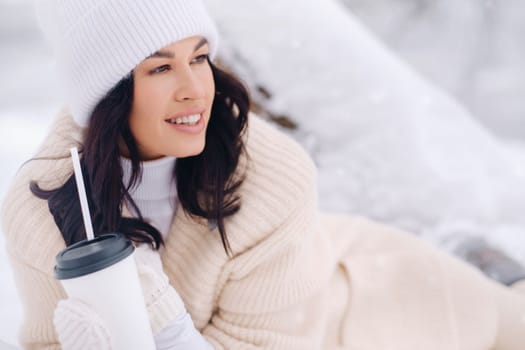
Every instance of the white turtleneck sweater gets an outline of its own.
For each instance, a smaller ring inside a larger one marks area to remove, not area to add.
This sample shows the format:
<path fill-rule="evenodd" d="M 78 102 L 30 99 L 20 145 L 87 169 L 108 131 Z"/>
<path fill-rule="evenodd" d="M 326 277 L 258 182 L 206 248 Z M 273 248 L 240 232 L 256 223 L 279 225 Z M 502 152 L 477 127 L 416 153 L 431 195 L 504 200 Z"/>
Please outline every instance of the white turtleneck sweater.
<path fill-rule="evenodd" d="M 160 231 L 164 240 L 166 240 L 171 222 L 175 211 L 177 194 L 175 182 L 173 178 L 173 171 L 175 164 L 176 158 L 172 157 L 165 157 L 157 160 L 142 162 L 143 172 L 141 181 L 130 189 L 129 192 L 134 201 L 139 208 L 144 219 Z M 121 162 L 123 170 L 123 176 L 124 184 L 128 185 L 131 175 L 131 161 L 125 158 L 121 158 Z"/>
<path fill-rule="evenodd" d="M 176 158 L 172 157 L 165 157 L 157 160 L 142 163 L 143 172 L 141 181 L 129 190 L 130 194 L 145 220 L 158 229 L 166 242 L 176 206 L 177 192 L 173 174 Z M 155 337 L 156 348 L 166 350 L 179 350 L 214 349 L 196 329 L 190 315 L 184 310 L 165 328 Z M 121 157 L 124 185 L 128 184 L 131 176 L 131 160 Z M 148 247 L 144 245 L 137 248 L 143 254 L 159 254 L 159 251 L 153 251 Z M 156 268 L 163 270 L 160 261 L 160 256 L 155 259 L 158 263 Z"/>

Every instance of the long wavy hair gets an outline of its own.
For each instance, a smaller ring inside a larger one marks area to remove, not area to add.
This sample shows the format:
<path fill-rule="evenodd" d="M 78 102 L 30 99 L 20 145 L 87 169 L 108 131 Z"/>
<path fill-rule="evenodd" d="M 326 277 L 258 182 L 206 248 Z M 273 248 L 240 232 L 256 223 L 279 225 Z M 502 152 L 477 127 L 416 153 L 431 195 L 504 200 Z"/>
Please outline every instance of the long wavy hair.
<path fill-rule="evenodd" d="M 129 73 L 97 105 L 93 111 L 81 150 L 81 164 L 95 233 L 121 232 L 134 241 L 148 243 L 157 249 L 163 244 L 162 236 L 157 229 L 144 220 L 139 209 L 129 194 L 129 189 L 141 180 L 142 170 L 137 144 L 129 128 L 129 118 L 133 101 L 133 74 Z M 242 136 L 247 124 L 247 118 L 250 107 L 250 99 L 247 89 L 238 79 L 209 62 L 215 83 L 215 96 L 206 135 L 205 148 L 199 155 L 177 159 L 173 174 L 180 203 L 187 214 L 207 219 L 218 227 L 223 246 L 227 254 L 231 253 L 224 222 L 225 218 L 237 212 L 240 207 L 240 198 L 237 192 L 243 180 L 242 176 L 234 176 L 241 154 L 245 151 Z M 86 238 L 74 174 L 60 187 L 51 191 L 42 190 L 34 180 L 29 186 L 33 194 L 48 201 L 48 207 L 68 246 Z M 119 139 L 127 148 L 132 166 L 130 183 L 124 184 L 120 157 Z M 122 217 L 122 208 L 125 203 L 134 214 L 134 218 Z"/>

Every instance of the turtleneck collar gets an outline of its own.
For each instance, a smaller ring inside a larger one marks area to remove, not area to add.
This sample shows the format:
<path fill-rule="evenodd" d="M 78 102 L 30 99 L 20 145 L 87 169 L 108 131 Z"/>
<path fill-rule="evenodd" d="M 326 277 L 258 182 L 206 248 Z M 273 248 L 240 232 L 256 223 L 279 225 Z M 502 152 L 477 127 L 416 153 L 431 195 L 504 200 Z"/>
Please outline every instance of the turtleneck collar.
<path fill-rule="evenodd" d="M 130 189 L 130 194 L 134 199 L 145 200 L 157 200 L 166 199 L 173 196 L 174 192 L 176 193 L 175 181 L 173 177 L 173 171 L 176 159 L 175 157 L 165 157 L 151 161 L 146 161 L 142 162 L 142 177 L 141 181 Z M 123 171 L 123 180 L 125 185 L 128 184 L 131 176 L 132 169 L 131 160 L 121 157 L 121 163 Z"/>

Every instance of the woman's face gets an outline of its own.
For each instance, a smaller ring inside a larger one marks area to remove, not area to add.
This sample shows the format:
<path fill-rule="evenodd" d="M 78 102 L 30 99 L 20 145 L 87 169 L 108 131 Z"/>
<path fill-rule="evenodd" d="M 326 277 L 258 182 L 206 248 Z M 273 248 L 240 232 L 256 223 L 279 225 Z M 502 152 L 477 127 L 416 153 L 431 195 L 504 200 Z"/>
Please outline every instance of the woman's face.
<path fill-rule="evenodd" d="M 200 154 L 204 148 L 206 131 L 210 116 L 215 90 L 213 75 L 207 59 L 209 51 L 207 41 L 203 37 L 194 36 L 176 42 L 161 49 L 140 63 L 134 70 L 134 92 L 132 109 L 129 121 L 131 132 L 135 139 L 142 160 L 152 160 L 165 156 L 186 157 Z"/>

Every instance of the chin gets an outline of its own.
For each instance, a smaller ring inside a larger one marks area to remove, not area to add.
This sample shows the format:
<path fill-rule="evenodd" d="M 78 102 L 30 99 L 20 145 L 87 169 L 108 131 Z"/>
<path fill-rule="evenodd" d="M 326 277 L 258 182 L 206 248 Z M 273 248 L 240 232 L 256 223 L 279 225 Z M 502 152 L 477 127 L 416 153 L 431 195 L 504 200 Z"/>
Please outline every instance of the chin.
<path fill-rule="evenodd" d="M 191 157 L 200 155 L 204 150 L 205 146 L 205 143 L 203 143 L 199 145 L 195 145 L 194 147 L 184 147 L 187 149 L 185 149 L 181 152 L 179 151 L 177 156 L 175 157 L 180 158 Z"/>

